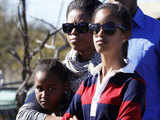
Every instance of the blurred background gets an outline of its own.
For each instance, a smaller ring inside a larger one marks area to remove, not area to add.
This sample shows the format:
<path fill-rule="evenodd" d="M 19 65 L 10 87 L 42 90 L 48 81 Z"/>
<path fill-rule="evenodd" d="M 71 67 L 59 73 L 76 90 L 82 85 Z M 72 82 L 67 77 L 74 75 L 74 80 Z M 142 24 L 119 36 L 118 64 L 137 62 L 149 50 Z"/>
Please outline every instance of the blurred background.
<path fill-rule="evenodd" d="M 61 24 L 65 22 L 65 14 L 67 6 L 72 0 L 10 0 L 0 0 L 0 120 L 14 120 L 17 107 L 16 95 L 18 90 L 21 89 L 23 93 L 20 93 L 23 102 L 25 96 L 24 91 L 28 90 L 33 83 L 31 75 L 33 69 L 35 64 L 38 59 L 50 57 L 57 58 L 63 60 L 66 54 L 70 49 L 70 48 L 66 40 L 65 36 L 61 30 Z M 138 0 L 138 4 L 140 8 L 144 11 L 144 13 L 157 19 L 160 19 L 160 0 Z M 25 13 L 23 13 L 24 7 L 21 1 L 25 1 Z M 100 0 L 103 2 L 107 2 L 107 0 Z M 26 38 L 24 35 L 25 33 L 27 36 Z"/>

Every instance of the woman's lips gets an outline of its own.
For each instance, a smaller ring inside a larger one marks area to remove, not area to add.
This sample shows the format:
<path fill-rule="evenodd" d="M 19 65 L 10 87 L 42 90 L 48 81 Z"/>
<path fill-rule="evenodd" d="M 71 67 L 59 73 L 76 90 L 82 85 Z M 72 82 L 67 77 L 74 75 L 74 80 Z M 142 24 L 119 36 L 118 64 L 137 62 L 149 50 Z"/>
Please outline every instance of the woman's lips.
<path fill-rule="evenodd" d="M 76 36 L 70 36 L 69 41 L 72 43 L 76 43 L 78 40 Z"/>
<path fill-rule="evenodd" d="M 79 43 L 78 42 L 78 39 L 76 38 L 74 39 L 70 39 L 70 43 L 75 44 Z"/>
<path fill-rule="evenodd" d="M 97 40 L 96 43 L 97 45 L 101 45 L 105 43 L 104 40 Z"/>
<path fill-rule="evenodd" d="M 70 39 L 71 44 L 72 43 L 74 43 L 78 40 L 74 39 Z"/>

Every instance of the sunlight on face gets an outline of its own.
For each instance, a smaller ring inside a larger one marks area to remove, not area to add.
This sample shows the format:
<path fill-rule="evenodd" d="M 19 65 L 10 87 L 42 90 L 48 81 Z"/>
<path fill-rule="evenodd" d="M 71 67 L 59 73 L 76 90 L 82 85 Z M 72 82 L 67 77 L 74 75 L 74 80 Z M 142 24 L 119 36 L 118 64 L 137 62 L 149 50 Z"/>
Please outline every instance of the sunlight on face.
<path fill-rule="evenodd" d="M 113 33 L 115 34 L 110 35 L 108 34 L 101 28 L 99 32 L 98 33 L 93 35 L 94 43 L 95 47 L 97 52 L 101 53 L 114 54 L 112 53 L 116 54 L 120 54 L 119 51 L 121 51 L 121 47 L 123 42 L 122 43 L 122 38 L 123 34 L 120 29 L 116 28 L 115 32 Z M 94 23 L 97 23 L 101 25 L 104 24 L 111 22 L 113 22 L 115 24 L 120 24 L 120 22 L 114 17 L 110 15 L 110 10 L 106 8 L 104 9 L 102 9 L 97 12 L 94 19 Z"/>
<path fill-rule="evenodd" d="M 84 33 L 79 33 L 74 30 L 76 29 L 73 29 L 72 33 L 69 35 L 67 35 L 67 39 L 69 43 L 73 49 L 79 51 L 83 51 L 87 50 L 92 47 L 94 47 L 92 40 L 92 34 L 90 32 Z M 88 23 L 90 22 L 88 17 L 87 17 L 85 13 L 79 10 L 73 9 L 75 10 L 70 11 L 67 18 L 67 23 L 75 23 L 84 22 Z"/>
<path fill-rule="evenodd" d="M 63 81 L 59 79 L 61 78 L 59 77 L 55 74 L 49 74 L 46 72 L 38 71 L 35 75 L 35 90 L 36 98 L 38 102 L 41 106 L 43 108 L 47 110 L 52 112 L 57 109 L 58 105 L 59 107 L 59 102 L 61 101 L 64 91 L 64 87 L 62 82 Z"/>

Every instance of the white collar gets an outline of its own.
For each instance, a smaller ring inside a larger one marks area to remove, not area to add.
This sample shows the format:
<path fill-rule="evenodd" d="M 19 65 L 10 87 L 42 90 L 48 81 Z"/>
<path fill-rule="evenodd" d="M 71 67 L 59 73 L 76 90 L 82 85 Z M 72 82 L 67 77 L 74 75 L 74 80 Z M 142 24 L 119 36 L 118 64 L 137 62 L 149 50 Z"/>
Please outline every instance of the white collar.
<path fill-rule="evenodd" d="M 135 69 L 135 65 L 129 60 L 128 64 L 122 68 L 121 68 L 117 70 L 113 70 L 116 72 L 131 73 L 134 73 Z M 91 70 L 91 74 L 94 75 L 101 71 L 102 67 L 102 66 L 101 62 L 100 64 L 95 67 L 95 68 Z"/>

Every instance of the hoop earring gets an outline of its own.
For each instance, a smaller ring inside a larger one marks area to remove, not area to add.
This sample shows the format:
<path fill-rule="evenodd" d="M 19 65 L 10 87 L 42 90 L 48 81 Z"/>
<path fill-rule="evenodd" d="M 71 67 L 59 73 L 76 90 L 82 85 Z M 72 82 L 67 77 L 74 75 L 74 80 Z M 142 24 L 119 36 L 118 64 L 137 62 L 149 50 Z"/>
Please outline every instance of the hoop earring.
<path fill-rule="evenodd" d="M 128 62 L 129 64 L 129 59 L 128 58 L 124 58 L 123 60 L 127 66 Z"/>

